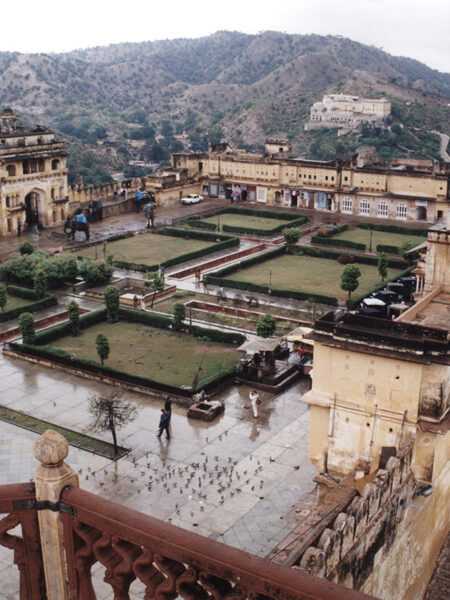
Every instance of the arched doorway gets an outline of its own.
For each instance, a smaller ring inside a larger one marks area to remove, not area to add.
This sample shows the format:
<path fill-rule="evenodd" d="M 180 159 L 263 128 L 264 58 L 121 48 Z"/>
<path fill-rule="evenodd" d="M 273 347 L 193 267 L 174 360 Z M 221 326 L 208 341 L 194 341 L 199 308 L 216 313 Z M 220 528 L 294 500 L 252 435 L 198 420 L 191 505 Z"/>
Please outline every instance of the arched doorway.
<path fill-rule="evenodd" d="M 416 218 L 417 220 L 426 221 L 427 219 L 427 207 L 425 206 L 417 206 L 416 209 Z"/>
<path fill-rule="evenodd" d="M 41 202 L 39 193 L 33 191 L 25 196 L 25 204 L 26 220 L 27 228 L 29 229 L 35 226 L 41 227 L 42 225 Z"/>

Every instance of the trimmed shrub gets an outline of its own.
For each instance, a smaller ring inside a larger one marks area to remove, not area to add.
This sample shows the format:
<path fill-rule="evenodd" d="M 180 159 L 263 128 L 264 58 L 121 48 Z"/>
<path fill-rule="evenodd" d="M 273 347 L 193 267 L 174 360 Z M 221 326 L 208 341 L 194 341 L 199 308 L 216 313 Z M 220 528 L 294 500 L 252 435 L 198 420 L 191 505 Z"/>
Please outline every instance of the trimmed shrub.
<path fill-rule="evenodd" d="M 400 248 L 396 246 L 379 244 L 376 247 L 376 251 L 379 253 L 395 254 L 399 254 L 400 252 Z"/>
<path fill-rule="evenodd" d="M 4 309 L 7 303 L 7 296 L 6 287 L 4 286 L 0 286 L 0 308 L 3 313 L 4 311 Z"/>
<path fill-rule="evenodd" d="M 332 237 L 322 237 L 314 234 L 311 238 L 311 243 L 321 245 L 328 245 L 338 247 L 346 247 L 364 251 L 366 250 L 366 245 L 362 243 L 355 242 L 350 240 L 339 239 L 335 239 Z"/>
<path fill-rule="evenodd" d="M 217 229 L 217 224 L 212 223 L 203 221 L 201 220 L 197 217 L 197 219 L 189 221 L 189 225 L 192 227 L 196 228 L 207 229 L 212 231 L 216 231 Z"/>
<path fill-rule="evenodd" d="M 97 353 L 101 361 L 101 365 L 104 366 L 104 360 L 108 358 L 110 352 L 110 348 L 109 343 L 107 338 L 104 334 L 100 333 L 96 337 L 95 341 Z"/>
<path fill-rule="evenodd" d="M 19 246 L 19 253 L 22 255 L 29 255 L 33 253 L 34 251 L 34 246 L 28 241 L 23 241 Z"/>
<path fill-rule="evenodd" d="M 80 310 L 78 304 L 74 299 L 67 305 L 69 320 L 73 336 L 78 335 L 79 331 Z"/>
<path fill-rule="evenodd" d="M 358 223 L 357 227 L 364 229 L 371 229 L 376 231 L 393 232 L 402 234 L 417 235 L 427 237 L 427 230 L 419 228 L 412 228 L 398 225 L 373 223 L 361 222 L 363 223 Z"/>
<path fill-rule="evenodd" d="M 37 333 L 35 343 L 38 345 L 45 345 L 55 340 L 67 335 L 71 335 L 72 331 L 70 320 L 66 322 Z M 80 330 L 95 324 L 105 321 L 106 317 L 106 309 L 103 309 L 91 312 L 81 316 L 79 320 L 79 326 Z"/>
<path fill-rule="evenodd" d="M 296 228 L 292 227 L 288 228 L 283 229 L 283 234 L 286 244 L 289 246 L 295 245 L 299 240 L 301 236 L 301 232 Z"/>
<path fill-rule="evenodd" d="M 119 318 L 119 311 L 120 293 L 117 287 L 113 286 L 108 286 L 104 291 L 103 295 L 106 308 L 107 312 L 106 317 L 106 321 L 110 323 L 114 323 L 118 322 Z"/>
<path fill-rule="evenodd" d="M 355 261 L 355 257 L 354 255 L 346 254 L 341 254 L 337 259 L 337 260 L 339 263 L 340 264 L 353 264 Z"/>
<path fill-rule="evenodd" d="M 315 248 L 308 246 L 294 246 L 290 252 L 291 254 L 306 255 L 322 258 L 327 258 L 338 259 L 338 257 L 342 255 L 340 252 L 334 250 L 322 248 Z M 348 254 L 348 256 L 354 257 L 354 262 L 362 264 L 377 265 L 379 259 L 375 256 L 370 256 L 355 254 Z M 388 259 L 388 267 L 393 268 L 397 268 L 404 269 L 407 265 L 406 261 L 399 259 Z"/>
<path fill-rule="evenodd" d="M 177 330 L 181 330 L 183 326 L 183 323 L 186 317 L 186 308 L 184 304 L 180 302 L 174 303 L 173 323 L 173 327 Z"/>
<path fill-rule="evenodd" d="M 33 276 L 34 284 L 34 290 L 37 297 L 39 299 L 43 298 L 46 294 L 48 289 L 48 282 L 45 270 L 39 267 L 34 270 Z"/>
<path fill-rule="evenodd" d="M 305 215 L 291 212 L 262 209 L 249 208 L 245 207 L 230 206 L 220 212 L 223 214 L 239 214 L 269 218 L 285 220 L 290 221 L 294 221 L 300 219 L 305 223 L 309 218 Z"/>
<path fill-rule="evenodd" d="M 4 322 L 8 320 L 16 318 L 20 315 L 25 312 L 30 312 L 32 313 L 57 304 L 57 299 L 55 295 L 50 295 L 41 299 L 21 307 L 16 308 L 0 312 L 0 322 Z"/>
<path fill-rule="evenodd" d="M 8 285 L 6 289 L 9 295 L 32 300 L 37 300 L 39 299 L 36 294 L 35 290 L 14 285 Z"/>
<path fill-rule="evenodd" d="M 261 337 L 266 338 L 270 337 L 274 334 L 276 327 L 276 321 L 274 317 L 270 314 L 265 314 L 258 319 L 256 326 L 256 334 Z"/>
<path fill-rule="evenodd" d="M 19 321 L 19 327 L 23 340 L 24 344 L 33 344 L 35 340 L 36 336 L 35 332 L 34 321 L 32 314 L 28 312 L 25 312 L 21 314 Z"/>

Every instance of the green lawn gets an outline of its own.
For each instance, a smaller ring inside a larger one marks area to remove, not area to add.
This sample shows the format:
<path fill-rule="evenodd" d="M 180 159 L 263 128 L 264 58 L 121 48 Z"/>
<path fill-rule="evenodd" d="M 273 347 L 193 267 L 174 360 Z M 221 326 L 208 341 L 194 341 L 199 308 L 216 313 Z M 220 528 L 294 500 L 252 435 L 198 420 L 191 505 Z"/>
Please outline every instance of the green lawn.
<path fill-rule="evenodd" d="M 20 297 L 12 296 L 11 295 L 7 293 L 7 301 L 4 310 L 7 311 L 17 308 L 24 307 L 34 302 L 33 300 L 21 298 Z"/>
<path fill-rule="evenodd" d="M 406 242 L 412 242 L 415 246 L 425 241 L 427 237 L 421 236 L 387 232 L 377 231 L 373 230 L 372 247 L 374 252 L 378 244 L 395 246 L 400 247 Z M 370 236 L 370 231 L 362 228 L 351 228 L 334 236 L 330 239 L 341 239 L 366 244 L 366 250 L 369 250 Z"/>
<path fill-rule="evenodd" d="M 183 254 L 213 245 L 215 242 L 188 239 L 157 234 L 143 234 L 107 243 L 106 255 L 112 254 L 114 260 L 131 262 L 150 265 L 158 264 Z M 102 244 L 90 247 L 76 253 L 82 257 L 103 259 L 103 249 Z"/>
<path fill-rule="evenodd" d="M 288 228 L 290 221 L 273 218 L 266 218 L 255 216 L 235 214 L 229 214 L 226 213 L 201 219 L 201 221 L 209 223 L 217 224 L 220 219 L 220 226 L 227 225 L 232 226 L 247 227 L 250 229 L 259 229 L 270 230 L 278 226 L 283 224 Z"/>
<path fill-rule="evenodd" d="M 236 365 L 241 356 L 232 345 L 203 341 L 187 334 L 122 321 L 116 324 L 101 323 L 83 330 L 78 337 L 67 336 L 51 343 L 52 347 L 61 348 L 76 355 L 77 357 L 100 361 L 96 352 L 95 338 L 101 332 L 108 338 L 111 352 L 104 364 L 132 374 L 149 378 L 159 382 L 179 387 L 184 385 L 190 386 L 201 362 L 203 360 L 200 381 L 226 370 Z"/>
<path fill-rule="evenodd" d="M 269 285 L 270 269 L 272 270 L 272 287 L 293 290 L 303 291 L 322 294 L 335 297 L 339 300 L 344 300 L 348 297 L 347 293 L 340 289 L 340 283 L 341 275 L 345 266 L 332 259 L 326 259 L 307 256 L 283 255 L 235 272 L 226 276 L 226 279 L 245 281 L 263 285 Z M 376 266 L 357 264 L 361 272 L 358 289 L 353 295 L 360 295 L 370 290 L 381 280 Z M 388 279 L 401 271 L 398 269 L 388 269 Z"/>

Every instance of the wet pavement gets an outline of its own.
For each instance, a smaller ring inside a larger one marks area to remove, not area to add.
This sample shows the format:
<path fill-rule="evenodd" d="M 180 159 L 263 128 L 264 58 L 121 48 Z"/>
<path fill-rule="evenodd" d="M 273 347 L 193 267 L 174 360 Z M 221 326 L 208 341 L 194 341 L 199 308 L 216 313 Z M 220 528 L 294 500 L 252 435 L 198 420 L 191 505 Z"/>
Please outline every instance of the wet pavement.
<path fill-rule="evenodd" d="M 128 456 L 116 462 L 71 447 L 67 462 L 80 473 L 80 484 L 83 488 L 161 519 L 263 557 L 296 526 L 291 513 L 285 515 L 302 497 L 314 488 L 313 478 L 316 472 L 308 459 L 309 409 L 299 398 L 310 388 L 309 379 L 304 379 L 276 397 L 266 393 L 261 394 L 262 402 L 258 419 L 253 418 L 248 398 L 249 388 L 245 386 L 234 386 L 214 397 L 225 401 L 225 413 L 210 424 L 186 418 L 186 408 L 173 405 L 171 441 L 155 437 L 163 400 L 131 392 L 125 394 L 139 406 L 139 417 L 119 432 L 119 443 L 133 449 Z M 91 419 L 87 409 L 89 395 L 111 388 L 102 384 L 2 355 L 0 359 L 0 390 L 1 404 L 79 431 L 85 431 Z M 0 421 L 0 484 L 32 480 L 37 464 L 33 456 L 33 444 L 38 435 Z M 0 573 L 5 571 L 16 581 L 9 551 L 0 550 Z M 0 593 L 0 600 L 15 598 L 14 591 Z M 99 438 L 111 442 L 110 434 L 96 434 Z"/>
<path fill-rule="evenodd" d="M 253 418 L 246 386 L 233 386 L 214 397 L 225 402 L 225 413 L 210 424 L 188 419 L 185 408 L 173 405 L 171 440 L 159 440 L 156 435 L 163 399 L 131 392 L 125 393 L 139 408 L 138 418 L 118 432 L 119 443 L 130 448 L 132 453 L 117 462 L 71 447 L 67 462 L 79 472 L 81 486 L 87 490 L 174 524 L 263 557 L 293 529 L 296 523 L 293 506 L 314 489 L 313 477 L 317 472 L 308 460 L 309 408 L 299 398 L 310 388 L 310 379 L 304 379 L 277 396 L 261 393 L 262 402 L 257 420 Z M 78 431 L 86 432 L 90 422 L 88 404 L 89 394 L 110 390 L 109 386 L 21 360 L 0 355 L 0 404 Z M 33 480 L 37 464 L 33 456 L 33 446 L 37 434 L 0 421 L 0 484 Z M 93 239 L 100 239 L 122 231 L 143 229 L 146 223 L 141 214 L 131 213 L 108 219 L 93 227 Z M 17 570 L 12 565 L 12 553 L 0 547 L 0 577 L 5 584 L 0 591 L 0 600 L 17 599 Z M 40 248 L 54 250 L 65 241 L 46 231 L 40 235 L 32 234 L 0 240 L 0 254 L 13 250 L 26 238 Z M 180 280 L 171 279 L 170 274 L 180 269 L 179 265 L 166 271 L 166 280 L 181 288 L 218 294 L 214 285 L 200 290 L 193 276 Z M 35 314 L 36 319 L 60 312 L 73 296 L 67 291 L 58 293 L 59 305 Z M 180 207 L 157 210 L 157 224 L 167 223 L 180 213 Z M 95 566 L 98 599 L 110 597 L 110 588 L 101 582 L 101 567 Z M 183 215 L 218 207 L 214 200 L 199 206 L 183 208 Z M 99 302 L 78 296 L 81 307 L 91 310 L 99 307 Z M 257 294 L 250 295 L 285 307 L 288 302 Z M 13 326 L 15 320 L 0 325 L 0 332 Z M 94 433 L 98 437 L 110 442 L 110 434 Z M 143 597 L 136 583 L 132 597 Z M 242 296 L 241 292 L 226 290 L 226 294 Z M 292 300 L 292 306 L 300 307 L 300 303 Z"/>

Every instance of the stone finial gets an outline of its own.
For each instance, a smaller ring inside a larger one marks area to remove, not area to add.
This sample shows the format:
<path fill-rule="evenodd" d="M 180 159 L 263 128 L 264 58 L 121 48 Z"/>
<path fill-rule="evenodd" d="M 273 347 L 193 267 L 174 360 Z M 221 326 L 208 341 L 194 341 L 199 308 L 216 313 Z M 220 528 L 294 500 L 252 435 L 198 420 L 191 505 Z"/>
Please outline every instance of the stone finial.
<path fill-rule="evenodd" d="M 69 449 L 67 440 L 61 435 L 55 431 L 51 430 L 46 430 L 44 434 L 38 437 L 34 445 L 34 452 L 35 458 L 47 467 L 57 467 L 61 465 L 64 460 L 68 455 Z"/>

